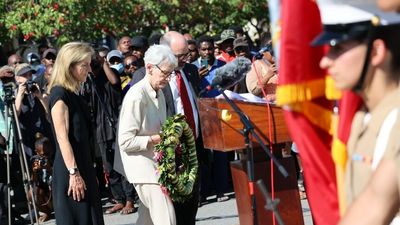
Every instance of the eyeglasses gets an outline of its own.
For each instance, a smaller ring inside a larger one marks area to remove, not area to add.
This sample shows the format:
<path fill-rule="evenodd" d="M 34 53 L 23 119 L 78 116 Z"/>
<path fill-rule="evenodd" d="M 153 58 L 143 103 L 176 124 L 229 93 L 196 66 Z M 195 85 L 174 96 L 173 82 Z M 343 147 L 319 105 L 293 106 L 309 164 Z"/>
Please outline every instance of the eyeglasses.
<path fill-rule="evenodd" d="M 15 65 L 20 64 L 23 62 L 19 61 L 16 61 L 11 64 Z"/>
<path fill-rule="evenodd" d="M 166 79 L 168 80 L 168 78 L 169 80 L 173 71 L 168 72 L 163 70 L 157 65 L 154 66 L 161 71 L 165 78 Z"/>
<path fill-rule="evenodd" d="M 175 57 L 181 59 L 185 58 L 189 56 L 190 52 L 188 51 L 187 53 L 177 54 L 176 53 Z"/>

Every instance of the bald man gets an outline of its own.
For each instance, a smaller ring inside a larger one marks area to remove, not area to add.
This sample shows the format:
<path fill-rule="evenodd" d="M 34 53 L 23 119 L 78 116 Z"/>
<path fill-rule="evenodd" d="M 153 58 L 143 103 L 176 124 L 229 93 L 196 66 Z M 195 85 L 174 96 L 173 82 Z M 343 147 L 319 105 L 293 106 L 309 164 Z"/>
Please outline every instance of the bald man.
<path fill-rule="evenodd" d="M 196 138 L 196 146 L 198 159 L 203 158 L 198 154 L 202 153 L 203 143 L 200 133 L 199 116 L 196 102 L 196 98 L 199 92 L 200 82 L 197 67 L 194 65 L 186 63 L 189 53 L 188 45 L 187 41 L 183 35 L 175 31 L 170 31 L 160 38 L 160 44 L 169 46 L 174 54 L 178 61 L 178 67 L 172 75 L 168 85 L 163 90 L 166 102 L 167 116 L 171 116 L 180 113 L 186 115 L 188 124 L 190 125 Z M 177 225 L 194 225 L 197 212 L 199 197 L 199 176 L 197 176 L 191 197 L 185 203 L 178 203 L 174 202 L 175 214 L 176 212 Z M 183 81 L 190 101 L 190 105 L 185 103 L 178 89 L 178 84 Z M 199 160 L 199 166 L 203 163 Z"/>
<path fill-rule="evenodd" d="M 17 54 L 12 54 L 14 55 L 9 56 L 8 61 L 8 66 L 14 67 L 14 68 L 19 64 L 23 63 L 22 57 Z"/>

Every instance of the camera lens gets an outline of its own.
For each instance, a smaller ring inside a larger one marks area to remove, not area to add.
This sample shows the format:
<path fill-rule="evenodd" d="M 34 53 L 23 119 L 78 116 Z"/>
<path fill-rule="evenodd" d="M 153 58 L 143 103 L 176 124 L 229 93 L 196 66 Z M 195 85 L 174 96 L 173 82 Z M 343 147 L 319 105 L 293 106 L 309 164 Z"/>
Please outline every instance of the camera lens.
<path fill-rule="evenodd" d="M 40 167 L 41 166 L 45 166 L 46 162 L 46 160 L 44 159 L 40 159 L 39 162 Z"/>
<path fill-rule="evenodd" d="M 26 84 L 27 89 L 29 93 L 36 92 L 38 90 L 35 84 L 37 83 L 33 81 L 27 81 Z"/>

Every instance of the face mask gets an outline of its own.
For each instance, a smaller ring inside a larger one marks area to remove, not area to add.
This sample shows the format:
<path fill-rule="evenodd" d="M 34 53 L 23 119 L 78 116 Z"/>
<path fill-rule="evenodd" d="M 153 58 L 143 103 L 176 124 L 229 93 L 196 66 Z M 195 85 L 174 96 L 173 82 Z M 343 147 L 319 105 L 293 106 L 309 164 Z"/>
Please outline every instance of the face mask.
<path fill-rule="evenodd" d="M 124 70 L 124 65 L 121 63 L 118 64 L 110 66 L 112 68 L 113 68 L 118 71 L 118 74 L 121 74 Z"/>

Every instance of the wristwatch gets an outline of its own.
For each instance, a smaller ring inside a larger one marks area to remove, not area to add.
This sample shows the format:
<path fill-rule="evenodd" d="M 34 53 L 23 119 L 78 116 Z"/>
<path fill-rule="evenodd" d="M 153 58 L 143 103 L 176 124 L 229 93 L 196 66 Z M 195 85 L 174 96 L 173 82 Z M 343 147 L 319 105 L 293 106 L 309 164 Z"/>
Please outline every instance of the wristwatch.
<path fill-rule="evenodd" d="M 74 175 L 78 172 L 78 168 L 72 168 L 68 169 L 70 175 Z"/>

